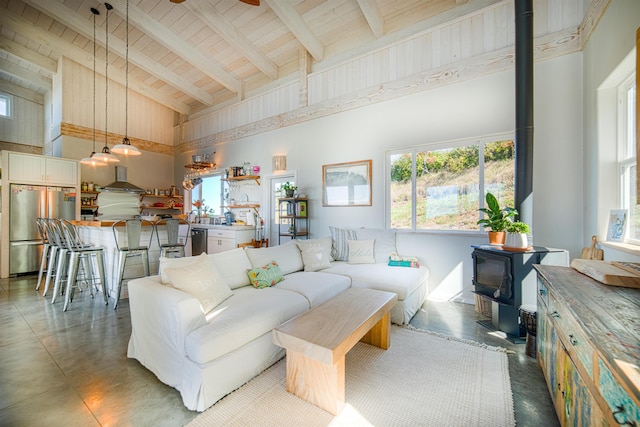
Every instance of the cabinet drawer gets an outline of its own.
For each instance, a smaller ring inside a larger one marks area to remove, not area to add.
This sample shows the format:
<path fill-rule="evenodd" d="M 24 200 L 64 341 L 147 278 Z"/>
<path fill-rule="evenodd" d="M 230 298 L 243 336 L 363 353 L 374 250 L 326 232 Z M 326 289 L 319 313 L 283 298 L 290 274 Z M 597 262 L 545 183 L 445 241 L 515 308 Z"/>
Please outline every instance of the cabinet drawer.
<path fill-rule="evenodd" d="M 538 288 L 537 293 L 538 291 L 538 299 L 546 306 L 548 306 L 548 296 L 549 294 L 548 289 L 546 284 L 543 280 L 538 277 L 537 284 Z"/>
<path fill-rule="evenodd" d="M 602 360 L 598 359 L 599 371 L 597 385 L 600 393 L 610 409 L 615 422 L 621 425 L 640 425 L 640 410 L 639 406 L 620 384 L 608 367 Z"/>
<path fill-rule="evenodd" d="M 553 321 L 560 336 L 566 347 L 577 360 L 574 360 L 576 364 L 580 364 L 592 380 L 594 378 L 593 369 L 593 358 L 594 350 L 591 344 L 587 339 L 585 334 L 566 308 L 557 302 L 553 295 L 549 295 L 549 314 Z"/>
<path fill-rule="evenodd" d="M 208 236 L 211 237 L 224 238 L 233 239 L 235 240 L 236 235 L 236 231 L 232 230 L 208 229 Z"/>

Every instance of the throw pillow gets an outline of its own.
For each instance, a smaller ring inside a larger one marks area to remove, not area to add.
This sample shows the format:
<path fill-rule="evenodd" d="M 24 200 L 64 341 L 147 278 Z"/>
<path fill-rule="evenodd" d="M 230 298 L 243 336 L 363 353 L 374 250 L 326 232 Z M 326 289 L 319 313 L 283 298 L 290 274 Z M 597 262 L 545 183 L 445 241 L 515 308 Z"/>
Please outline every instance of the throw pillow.
<path fill-rule="evenodd" d="M 330 267 L 332 240 L 331 238 L 323 238 L 321 239 L 297 240 L 297 244 L 300 250 L 304 265 L 304 271 L 316 271 Z"/>
<path fill-rule="evenodd" d="M 186 267 L 196 261 L 198 257 L 187 257 L 177 258 L 159 257 L 159 272 L 161 279 L 162 284 L 168 286 L 174 286 L 166 271 L 167 268 L 181 268 Z"/>
<path fill-rule="evenodd" d="M 171 267 L 164 269 L 174 287 L 188 293 L 197 298 L 200 302 L 205 315 L 226 299 L 233 295 L 233 293 L 220 273 L 208 257 L 206 253 L 202 253 L 195 261 L 184 267 Z"/>
<path fill-rule="evenodd" d="M 283 280 L 283 275 L 278 265 L 275 261 L 273 261 L 261 267 L 247 270 L 247 274 L 252 285 L 259 289 L 265 288 L 273 286 Z"/>
<path fill-rule="evenodd" d="M 284 275 L 303 270 L 304 266 L 300 251 L 295 241 L 293 240 L 283 244 L 266 248 L 253 248 L 249 247 L 244 250 L 253 268 L 259 268 L 273 261 L 277 263 Z"/>
<path fill-rule="evenodd" d="M 331 256 L 334 260 L 339 261 L 347 261 L 349 258 L 349 247 L 347 242 L 350 240 L 357 240 L 357 238 L 355 230 L 343 229 L 338 228 L 330 226 L 329 228 L 332 240 L 332 245 Z"/>
<path fill-rule="evenodd" d="M 349 255 L 348 262 L 352 264 L 364 264 L 375 263 L 374 250 L 374 240 L 349 240 L 348 243 L 349 251 Z"/>
<path fill-rule="evenodd" d="M 357 240 L 375 240 L 374 249 L 374 254 L 376 263 L 386 263 L 390 255 L 397 252 L 396 243 L 396 229 L 379 229 L 361 228 L 356 230 Z"/>

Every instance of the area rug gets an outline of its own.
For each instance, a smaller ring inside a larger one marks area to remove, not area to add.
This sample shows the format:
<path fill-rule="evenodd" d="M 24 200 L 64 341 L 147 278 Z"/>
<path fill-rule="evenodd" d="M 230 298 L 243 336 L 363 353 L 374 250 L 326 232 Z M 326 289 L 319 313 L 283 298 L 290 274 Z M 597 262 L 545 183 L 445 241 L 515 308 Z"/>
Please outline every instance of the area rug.
<path fill-rule="evenodd" d="M 507 356 L 503 349 L 446 337 L 424 331 L 392 326 L 390 347 L 387 351 L 360 342 L 346 355 L 346 406 L 337 417 L 287 392 L 285 388 L 285 359 L 281 360 L 254 379 L 218 402 L 191 422 L 188 427 L 211 426 L 491 426 L 514 426 L 515 422 Z"/>

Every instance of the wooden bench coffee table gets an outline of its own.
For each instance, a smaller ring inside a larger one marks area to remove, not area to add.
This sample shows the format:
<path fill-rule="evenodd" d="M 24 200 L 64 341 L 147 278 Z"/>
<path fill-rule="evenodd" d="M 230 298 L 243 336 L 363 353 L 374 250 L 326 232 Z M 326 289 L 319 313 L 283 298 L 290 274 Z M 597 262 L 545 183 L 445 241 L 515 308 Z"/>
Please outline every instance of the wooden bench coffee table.
<path fill-rule="evenodd" d="M 330 300 L 288 321 L 273 330 L 273 343 L 286 349 L 286 390 L 335 415 L 343 408 L 345 401 L 345 354 L 359 341 L 374 345 L 386 350 L 390 345 L 390 310 L 396 304 L 397 294 L 362 288 L 351 288 Z"/>

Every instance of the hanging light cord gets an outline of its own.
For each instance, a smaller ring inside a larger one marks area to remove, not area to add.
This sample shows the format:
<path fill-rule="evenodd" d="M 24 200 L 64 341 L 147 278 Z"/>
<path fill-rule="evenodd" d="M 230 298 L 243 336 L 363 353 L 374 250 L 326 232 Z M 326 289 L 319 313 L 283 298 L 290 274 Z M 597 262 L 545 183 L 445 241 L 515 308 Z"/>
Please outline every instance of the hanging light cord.
<path fill-rule="evenodd" d="M 128 141 L 128 104 L 129 70 L 129 0 L 127 0 L 126 5 L 126 40 L 125 63 L 125 84 L 126 88 L 125 93 L 125 141 Z"/>
<path fill-rule="evenodd" d="M 108 67 L 109 63 L 108 59 L 109 55 L 109 25 L 108 27 L 109 19 L 109 11 L 113 8 L 109 3 L 105 3 L 106 10 L 106 19 L 105 23 L 106 27 L 106 39 L 105 46 L 106 50 L 105 59 L 105 146 L 108 152 L 108 128 L 107 124 L 108 116 L 108 84 L 109 80 L 108 75 Z"/>
<path fill-rule="evenodd" d="M 91 153 L 95 153 L 96 135 L 96 73 L 96 54 L 97 50 L 96 37 L 96 17 L 100 12 L 96 9 L 91 7 L 91 11 L 93 14 L 93 152 Z"/>

